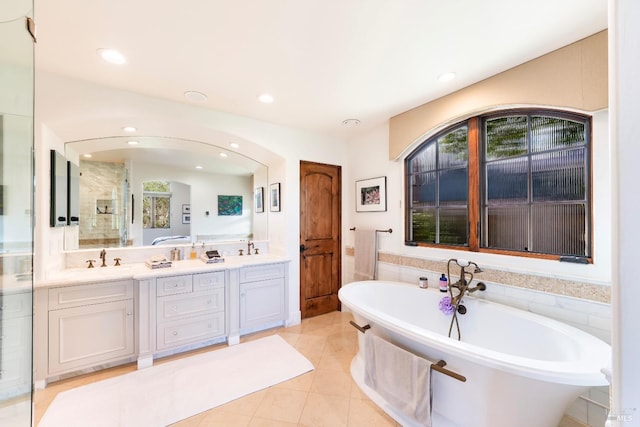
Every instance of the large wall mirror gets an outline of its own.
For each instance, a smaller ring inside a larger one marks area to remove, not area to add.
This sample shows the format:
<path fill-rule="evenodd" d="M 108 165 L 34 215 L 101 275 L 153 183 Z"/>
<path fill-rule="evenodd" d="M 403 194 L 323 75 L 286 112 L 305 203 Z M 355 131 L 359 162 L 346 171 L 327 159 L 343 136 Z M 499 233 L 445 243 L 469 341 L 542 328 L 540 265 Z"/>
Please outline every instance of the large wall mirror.
<path fill-rule="evenodd" d="M 78 206 L 79 212 L 77 242 L 67 242 L 67 249 L 159 245 L 175 245 L 196 242 L 210 243 L 250 239 L 261 240 L 267 239 L 267 212 L 254 205 L 256 189 L 266 188 L 268 180 L 266 166 L 241 153 L 241 148 L 231 149 L 202 142 L 162 137 L 111 137 L 65 143 L 66 158 L 79 160 Z"/>

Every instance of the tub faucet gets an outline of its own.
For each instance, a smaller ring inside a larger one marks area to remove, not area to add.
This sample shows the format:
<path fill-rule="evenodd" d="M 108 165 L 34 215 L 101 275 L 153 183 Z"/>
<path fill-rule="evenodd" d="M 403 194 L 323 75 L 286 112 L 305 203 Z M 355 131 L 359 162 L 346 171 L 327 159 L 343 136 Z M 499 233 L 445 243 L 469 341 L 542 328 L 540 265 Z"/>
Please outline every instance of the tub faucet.
<path fill-rule="evenodd" d="M 456 325 L 458 336 L 458 340 L 460 340 L 460 328 L 457 317 L 458 314 L 464 315 L 467 311 L 466 307 L 462 303 L 462 299 L 466 294 L 470 294 L 479 290 L 482 291 L 486 290 L 486 284 L 479 281 L 475 287 L 470 287 L 475 273 L 483 272 L 476 263 L 461 259 L 450 259 L 447 263 L 447 272 L 450 284 L 449 287 L 450 303 L 453 309 L 453 314 L 450 325 L 448 337 L 451 337 L 454 322 Z M 459 280 L 451 284 L 450 275 L 450 268 L 452 263 L 456 263 L 460 268 Z M 473 271 L 467 271 L 466 269 L 474 265 Z M 457 295 L 454 296 L 453 289 L 457 289 Z"/>
<path fill-rule="evenodd" d="M 101 267 L 106 267 L 106 251 L 104 248 L 100 253 L 100 258 L 102 261 Z"/>

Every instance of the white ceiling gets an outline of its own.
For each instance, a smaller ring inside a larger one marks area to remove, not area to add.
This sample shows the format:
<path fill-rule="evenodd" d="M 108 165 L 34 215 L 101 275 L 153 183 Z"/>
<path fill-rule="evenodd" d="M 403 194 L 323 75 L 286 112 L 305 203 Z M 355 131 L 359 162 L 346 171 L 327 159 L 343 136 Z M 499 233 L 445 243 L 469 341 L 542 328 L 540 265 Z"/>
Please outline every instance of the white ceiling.
<path fill-rule="evenodd" d="M 37 24 L 36 71 L 46 71 L 182 103 L 195 104 L 183 96 L 185 90 L 207 93 L 208 100 L 198 106 L 319 133 L 346 140 L 412 108 L 605 29 L 607 25 L 607 0 L 488 0 L 182 0 L 35 0 L 35 19 Z M 99 48 L 118 48 L 128 59 L 124 66 L 105 64 L 95 52 Z M 265 92 L 274 95 L 275 103 L 267 105 L 257 102 L 257 96 Z M 453 82 L 440 83 L 437 76 L 453 70 L 458 76 Z M 342 125 L 343 119 L 358 118 L 362 124 L 352 129 Z M 119 106 L 104 104 L 104 112 Z M 64 112 L 64 101 L 57 106 Z"/>

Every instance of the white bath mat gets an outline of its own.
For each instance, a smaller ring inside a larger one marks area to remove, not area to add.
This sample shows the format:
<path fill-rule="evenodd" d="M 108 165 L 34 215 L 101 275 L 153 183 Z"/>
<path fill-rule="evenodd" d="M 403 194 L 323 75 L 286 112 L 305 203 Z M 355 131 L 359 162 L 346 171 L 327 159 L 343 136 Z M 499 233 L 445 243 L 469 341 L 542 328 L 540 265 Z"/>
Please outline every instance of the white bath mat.
<path fill-rule="evenodd" d="M 126 427 L 163 427 L 251 393 L 290 379 L 312 370 L 313 365 L 278 335 L 273 336 L 165 363 L 70 390 L 57 395 L 39 423 L 39 427 Z"/>

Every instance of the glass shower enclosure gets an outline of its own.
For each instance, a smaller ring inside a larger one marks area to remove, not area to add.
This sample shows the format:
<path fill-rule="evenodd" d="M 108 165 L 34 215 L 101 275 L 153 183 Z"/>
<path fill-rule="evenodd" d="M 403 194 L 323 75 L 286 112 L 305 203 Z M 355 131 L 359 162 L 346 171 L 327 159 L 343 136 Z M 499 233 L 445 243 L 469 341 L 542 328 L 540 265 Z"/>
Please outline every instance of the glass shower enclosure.
<path fill-rule="evenodd" d="M 29 24 L 33 9 L 33 0 L 3 0 L 0 10 L 0 426 L 25 427 L 32 425 L 32 354 L 33 280 L 32 276 L 33 254 L 33 201 L 34 197 L 33 136 L 34 73 L 33 64 L 34 41 L 29 30 Z"/>

